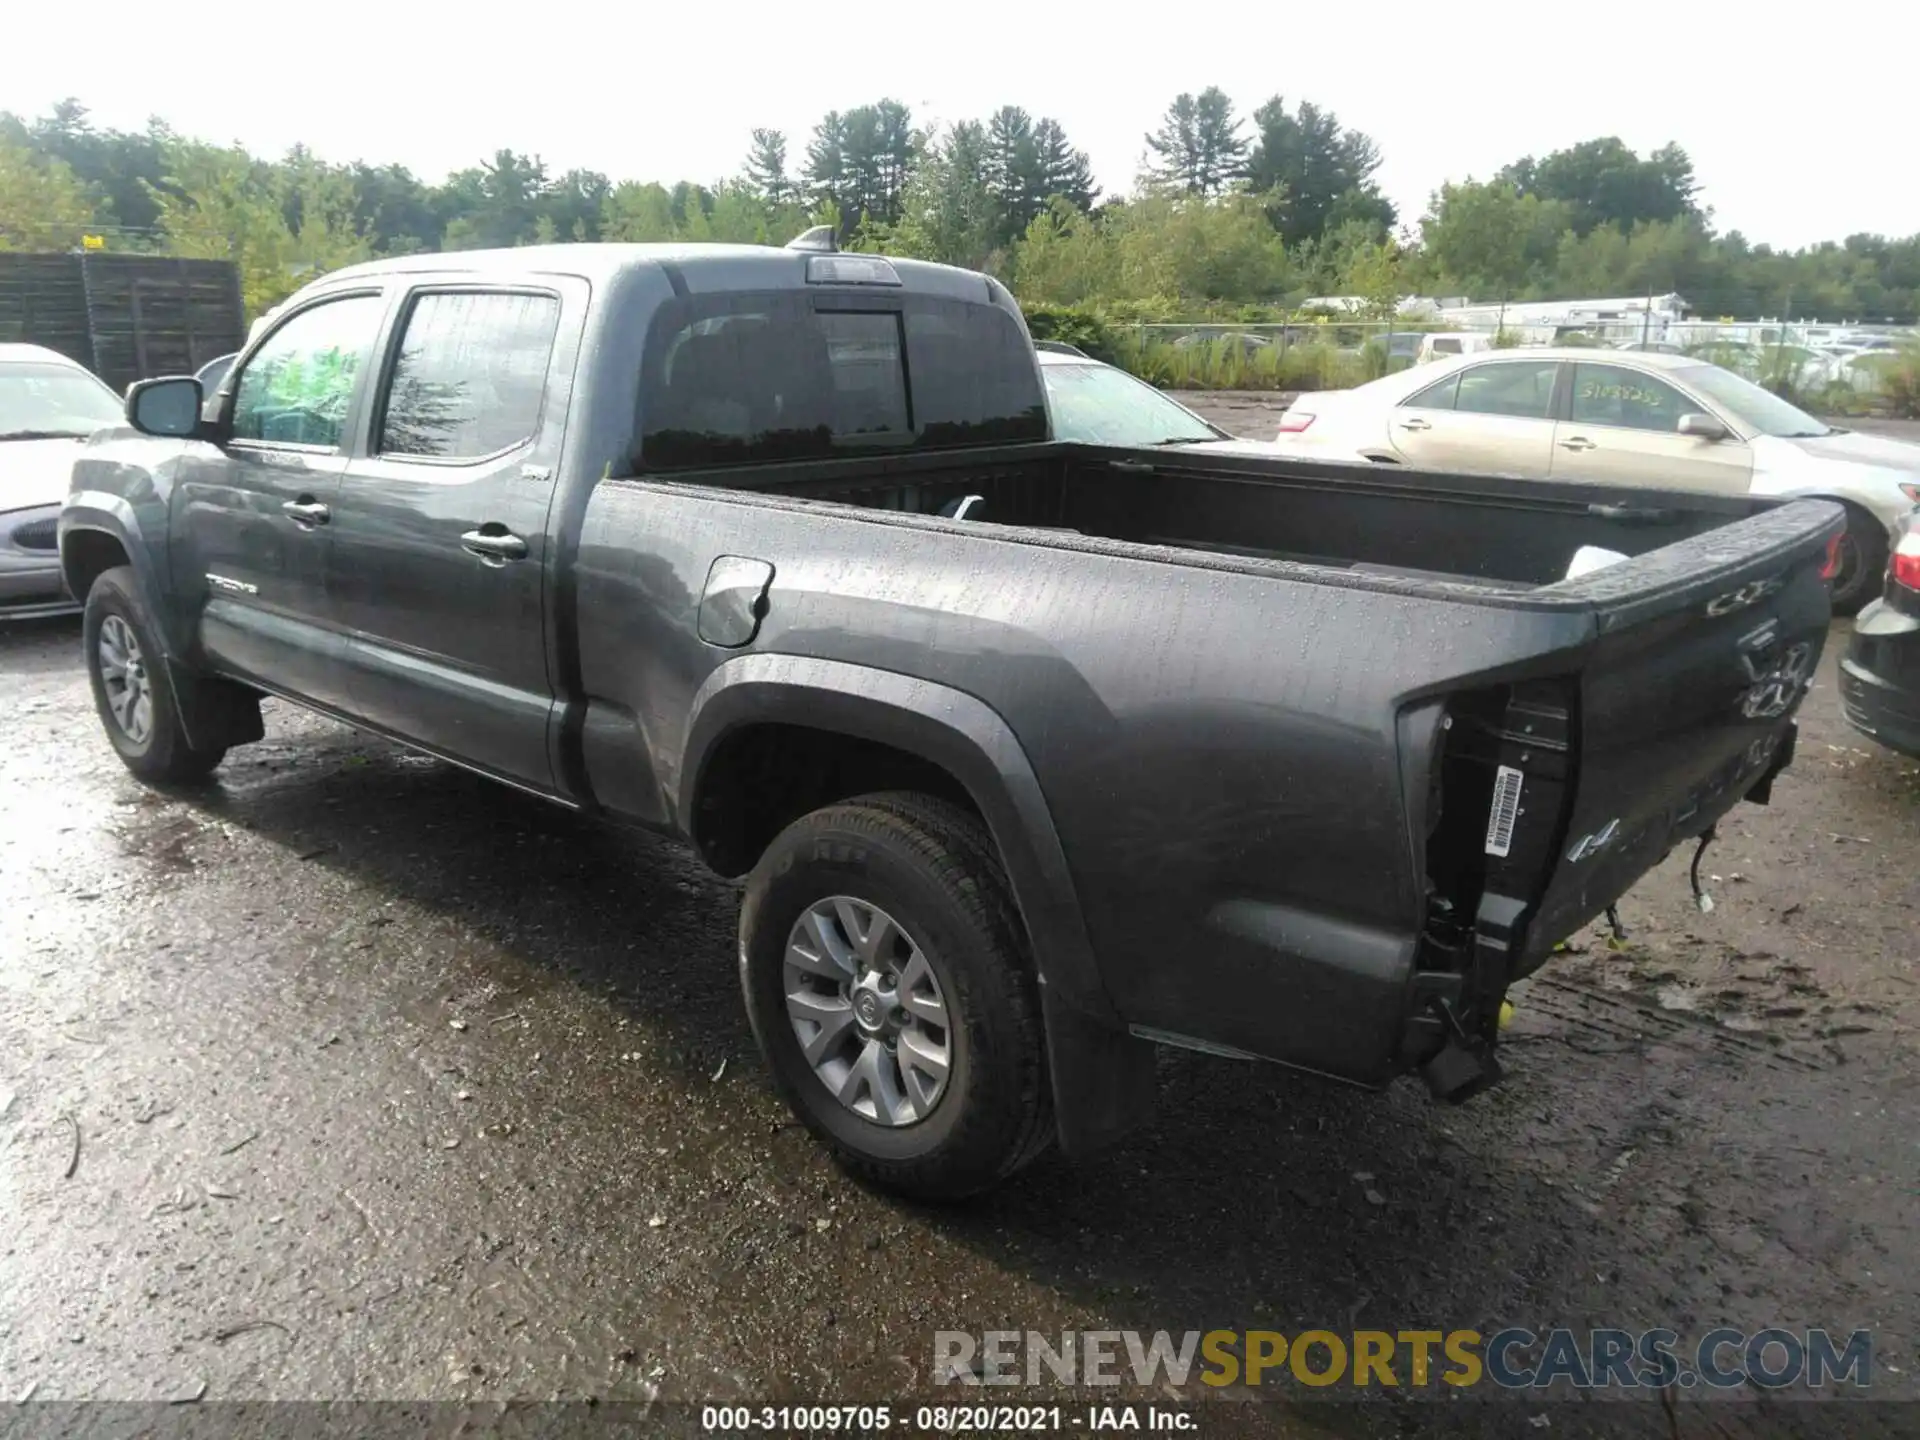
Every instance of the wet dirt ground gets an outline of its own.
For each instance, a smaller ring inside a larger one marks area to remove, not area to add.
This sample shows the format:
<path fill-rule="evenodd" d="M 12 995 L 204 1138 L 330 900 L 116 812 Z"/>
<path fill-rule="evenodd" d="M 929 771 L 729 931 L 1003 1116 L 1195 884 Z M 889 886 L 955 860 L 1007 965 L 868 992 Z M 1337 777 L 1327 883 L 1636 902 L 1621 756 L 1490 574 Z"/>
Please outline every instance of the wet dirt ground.
<path fill-rule="evenodd" d="M 1190 1384 L 1209 1433 L 1911 1433 L 1920 1406 L 1920 1087 L 1913 1040 L 1920 1013 L 1920 767 L 1864 742 L 1841 723 L 1833 685 L 1836 627 L 1793 766 L 1768 809 L 1741 807 L 1705 864 L 1719 908 L 1699 914 L 1676 855 L 1623 902 L 1624 949 L 1592 931 L 1519 994 L 1504 1087 L 1462 1109 L 1438 1109 L 1411 1083 L 1371 1096 L 1267 1067 L 1168 1053 L 1158 1122 L 1121 1148 L 1074 1165 L 1054 1160 L 966 1210 L 920 1209 L 860 1189 L 826 1161 L 765 1085 L 738 1000 L 731 954 L 736 895 L 673 844 L 612 830 L 271 701 L 266 742 L 234 753 L 208 788 L 166 795 L 133 782 L 101 739 L 78 654 L 77 621 L 0 631 L 0 1399 L 585 1399 L 674 1402 L 954 1399 L 929 1385 L 935 1330 L 1627 1327 L 1873 1330 L 1873 1403 L 1808 1403 L 1745 1389 L 1714 1400 L 1384 1395 L 1343 1407 L 1294 1384 L 1258 1406 Z M 1091 1392 L 1042 1389 L 993 1398 L 1083 1407 Z"/>

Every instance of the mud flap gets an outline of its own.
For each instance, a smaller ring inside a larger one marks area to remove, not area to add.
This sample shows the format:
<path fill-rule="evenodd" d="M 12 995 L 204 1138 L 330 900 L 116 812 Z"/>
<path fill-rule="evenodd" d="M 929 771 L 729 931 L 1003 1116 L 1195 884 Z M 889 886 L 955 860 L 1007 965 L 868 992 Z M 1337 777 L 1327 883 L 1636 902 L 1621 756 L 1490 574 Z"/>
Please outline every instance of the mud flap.
<path fill-rule="evenodd" d="M 260 740 L 265 734 L 258 693 L 235 682 L 201 675 L 168 659 L 168 675 L 181 723 L 191 745 L 198 749 L 238 746 Z"/>
<path fill-rule="evenodd" d="M 1102 1148 L 1152 1119 L 1158 1102 L 1155 1045 L 1095 1020 L 1057 998 L 1055 988 L 1042 985 L 1041 994 L 1058 1143 L 1064 1155 L 1080 1155 Z"/>

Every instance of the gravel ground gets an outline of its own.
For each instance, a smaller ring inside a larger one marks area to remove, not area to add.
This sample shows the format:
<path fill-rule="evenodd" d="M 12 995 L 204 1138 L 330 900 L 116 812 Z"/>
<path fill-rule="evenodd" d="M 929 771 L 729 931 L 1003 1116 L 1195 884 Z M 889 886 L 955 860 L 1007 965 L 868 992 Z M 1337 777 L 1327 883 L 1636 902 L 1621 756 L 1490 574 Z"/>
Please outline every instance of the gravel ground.
<path fill-rule="evenodd" d="M 1437 1109 L 1414 1084 L 1362 1095 L 1269 1067 L 1169 1054 L 1159 1123 L 1121 1148 L 1073 1166 L 1054 1160 L 969 1210 L 920 1209 L 864 1191 L 831 1167 L 768 1092 L 739 1008 L 731 958 L 736 895 L 674 845 L 607 829 L 273 702 L 265 743 L 236 752 L 207 789 L 165 795 L 132 782 L 98 734 L 71 621 L 0 631 L 0 1399 L 649 1399 L 690 1427 L 673 1402 L 926 1398 L 935 1330 L 1666 1326 L 1694 1335 L 1716 1324 L 1875 1330 L 1874 1396 L 1906 1405 L 1751 1403 L 1584 1403 L 1563 1395 L 1492 1403 L 1323 1403 L 1299 1386 L 1260 1406 L 1202 1394 L 1206 1432 L 1373 1435 L 1419 1430 L 1669 1434 L 1912 1433 L 1920 1352 L 1920 1091 L 1913 1058 L 1920 768 L 1858 739 L 1840 720 L 1832 679 L 1837 626 L 1793 767 L 1767 809 L 1743 807 L 1708 860 L 1720 908 L 1698 914 L 1676 856 L 1624 901 L 1625 948 L 1591 932 L 1519 996 L 1504 1087 L 1463 1109 Z M 1023 1391 L 994 1398 L 1084 1404 L 1090 1392 Z"/>

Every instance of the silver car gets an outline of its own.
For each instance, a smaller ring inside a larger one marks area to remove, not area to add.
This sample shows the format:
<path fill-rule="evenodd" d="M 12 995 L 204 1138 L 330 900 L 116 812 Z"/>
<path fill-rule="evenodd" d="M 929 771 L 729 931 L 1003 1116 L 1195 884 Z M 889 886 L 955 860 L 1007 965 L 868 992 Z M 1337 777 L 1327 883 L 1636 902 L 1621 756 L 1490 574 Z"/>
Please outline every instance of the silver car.
<path fill-rule="evenodd" d="M 1432 469 L 1763 495 L 1830 498 L 1844 504 L 1850 517 L 1832 593 L 1835 610 L 1850 614 L 1879 592 L 1894 527 L 1920 502 L 1920 445 L 1834 428 L 1728 370 L 1687 356 L 1574 348 L 1521 348 L 1462 358 L 1395 374 L 1351 390 L 1302 394 L 1282 417 L 1278 446 L 1317 458 L 1409 465 Z"/>
<path fill-rule="evenodd" d="M 0 344 L 0 619 L 16 619 L 67 612 L 78 608 L 63 587 L 55 529 L 60 506 L 68 491 L 74 456 L 83 440 L 96 429 L 122 423 L 121 399 L 86 368 L 50 349 L 26 344 Z"/>

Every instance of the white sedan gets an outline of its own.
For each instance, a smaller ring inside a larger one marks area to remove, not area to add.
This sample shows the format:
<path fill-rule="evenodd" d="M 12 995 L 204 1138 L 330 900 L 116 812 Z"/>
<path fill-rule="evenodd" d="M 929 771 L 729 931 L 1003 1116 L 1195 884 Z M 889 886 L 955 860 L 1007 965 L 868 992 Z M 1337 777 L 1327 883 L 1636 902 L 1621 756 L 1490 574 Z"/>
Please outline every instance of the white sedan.
<path fill-rule="evenodd" d="M 62 584 L 55 528 L 60 507 L 67 494 L 75 452 L 89 433 L 122 422 L 123 405 L 114 392 L 85 368 L 52 350 L 26 344 L 0 344 L 0 620 L 60 613 L 76 607 Z"/>
<path fill-rule="evenodd" d="M 1573 348 L 1522 348 L 1417 367 L 1350 390 L 1301 394 L 1282 417 L 1278 447 L 1317 458 L 1404 464 L 1433 469 L 1761 495 L 1830 498 L 1846 505 L 1849 521 L 1833 592 L 1835 610 L 1850 614 L 1879 592 L 1894 526 L 1920 502 L 1920 445 L 1834 428 L 1727 370 L 1686 356 Z"/>

